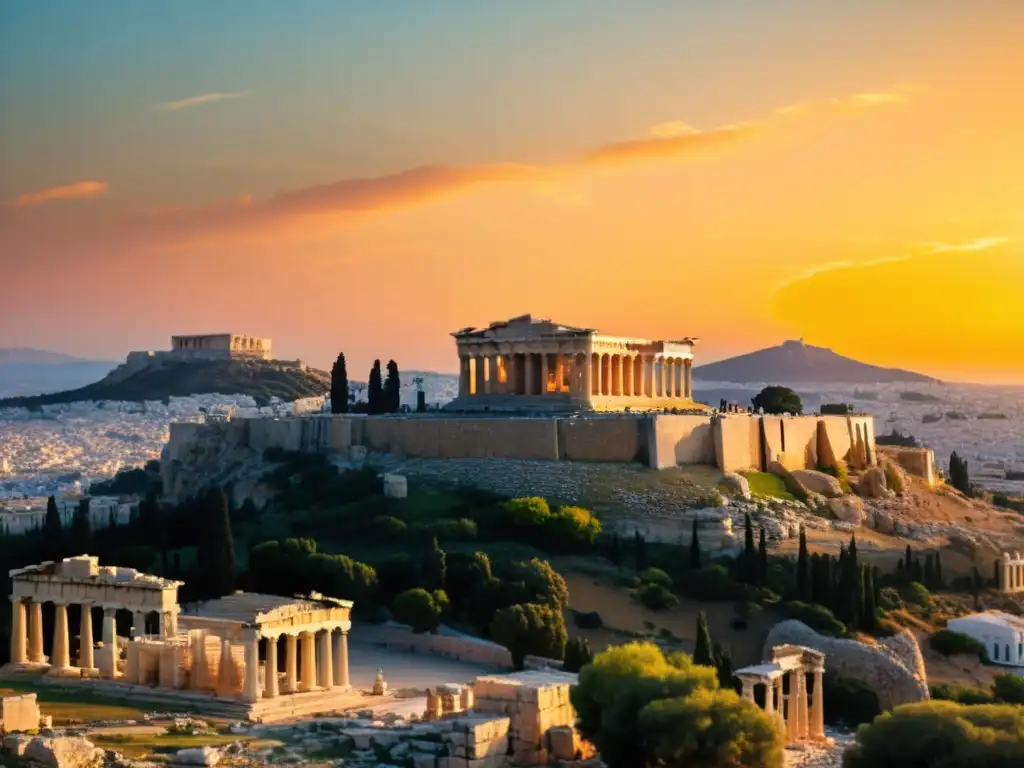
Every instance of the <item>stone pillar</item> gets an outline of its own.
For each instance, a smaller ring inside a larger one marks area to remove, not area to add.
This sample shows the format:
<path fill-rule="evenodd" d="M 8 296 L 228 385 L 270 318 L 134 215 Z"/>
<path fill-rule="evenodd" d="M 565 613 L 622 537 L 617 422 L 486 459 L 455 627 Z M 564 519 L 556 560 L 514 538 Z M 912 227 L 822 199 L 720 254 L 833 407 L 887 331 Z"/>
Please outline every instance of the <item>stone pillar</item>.
<path fill-rule="evenodd" d="M 266 637 L 266 659 L 265 674 L 264 697 L 268 699 L 277 697 L 279 692 L 278 679 L 278 637 Z"/>
<path fill-rule="evenodd" d="M 315 689 L 316 679 L 316 656 L 314 642 L 314 633 L 307 631 L 301 634 L 301 650 L 302 654 L 301 675 L 301 690 L 308 691 Z"/>
<path fill-rule="evenodd" d="M 470 391 L 470 371 L 469 358 L 464 356 L 460 356 L 459 395 L 461 397 L 468 396 Z"/>
<path fill-rule="evenodd" d="M 596 390 L 596 395 L 599 396 L 603 393 L 603 355 L 597 354 L 596 366 L 594 366 L 594 379 Z"/>
<path fill-rule="evenodd" d="M 798 730 L 800 739 L 806 739 L 808 735 L 808 696 L 805 671 L 802 667 L 797 674 L 799 698 L 798 707 L 799 723 Z"/>
<path fill-rule="evenodd" d="M 34 663 L 45 663 L 45 658 L 43 652 L 43 643 L 42 604 L 35 601 L 30 601 L 28 606 L 29 612 L 29 635 L 28 633 L 29 644 L 28 661 Z"/>
<path fill-rule="evenodd" d="M 592 355 L 587 353 L 584 357 L 582 381 L 583 393 L 584 400 L 590 401 L 593 391 L 593 374 Z"/>
<path fill-rule="evenodd" d="M 79 667 L 83 669 L 94 669 L 94 648 L 92 618 L 92 606 L 84 604 L 80 606 L 81 613 L 80 620 L 80 630 Z"/>
<path fill-rule="evenodd" d="M 496 376 L 496 361 L 494 356 L 487 355 L 483 358 L 486 369 L 486 379 L 484 392 L 487 394 L 492 394 L 495 392 Z"/>
<path fill-rule="evenodd" d="M 645 376 L 645 395 L 652 399 L 656 394 L 655 376 L 656 370 L 656 359 L 652 356 L 645 356 L 644 360 Z"/>
<path fill-rule="evenodd" d="M 764 680 L 765 694 L 765 700 L 764 711 L 771 716 L 774 716 L 775 709 L 774 696 L 774 684 L 772 680 Z"/>
<path fill-rule="evenodd" d="M 171 610 L 165 611 L 160 614 L 160 636 L 164 638 L 173 637 L 177 636 L 177 610 Z"/>
<path fill-rule="evenodd" d="M 140 611 L 133 611 L 133 619 L 132 636 L 137 638 L 145 636 L 145 613 Z"/>
<path fill-rule="evenodd" d="M 742 698 L 750 702 L 754 702 L 754 683 L 746 679 L 741 680 L 742 686 Z"/>
<path fill-rule="evenodd" d="M 291 694 L 296 692 L 298 688 L 297 674 L 298 664 L 298 655 L 297 651 L 298 639 L 295 635 L 288 634 L 286 637 L 285 685 L 284 692 Z"/>
<path fill-rule="evenodd" d="M 543 352 L 539 354 L 540 362 L 540 388 L 537 394 L 544 395 L 548 394 L 548 381 L 551 373 L 549 357 L 547 352 Z M 532 355 L 528 355 L 528 358 L 532 358 Z"/>
<path fill-rule="evenodd" d="M 242 697 L 246 702 L 255 702 L 260 699 L 259 680 L 258 674 L 259 668 L 258 638 L 254 634 L 245 640 L 244 652 L 245 658 L 245 676 Z"/>
<path fill-rule="evenodd" d="M 692 360 L 688 359 L 684 362 L 684 397 L 691 400 L 693 399 L 692 382 Z"/>
<path fill-rule="evenodd" d="M 528 395 L 537 394 L 534 390 L 533 384 L 534 376 L 534 362 L 532 353 L 528 352 L 522 354 L 524 375 L 523 378 L 523 387 L 522 392 L 516 392 L 519 394 Z"/>
<path fill-rule="evenodd" d="M 479 395 L 484 394 L 486 390 L 486 382 L 484 373 L 484 356 L 478 355 L 473 358 L 474 375 L 475 381 L 474 394 Z"/>
<path fill-rule="evenodd" d="M 795 671 L 788 674 L 789 680 L 789 692 L 786 696 L 786 713 L 787 739 L 789 743 L 796 742 L 799 738 L 799 713 L 798 715 L 799 701 L 797 677 Z"/>
<path fill-rule="evenodd" d="M 774 680 L 777 724 L 780 730 L 785 731 L 786 722 L 784 713 L 785 705 L 783 691 L 783 677 L 781 676 Z"/>
<path fill-rule="evenodd" d="M 100 674 L 104 679 L 114 679 L 116 675 L 116 668 L 118 652 L 115 620 L 116 609 L 104 607 L 103 612 L 102 637 L 103 647 L 101 655 Z"/>
<path fill-rule="evenodd" d="M 813 671 L 813 693 L 812 708 L 810 722 L 810 738 L 820 740 L 824 739 L 825 735 L 824 730 L 823 683 L 823 674 L 824 670 L 819 668 Z"/>
<path fill-rule="evenodd" d="M 554 382 L 555 392 L 561 393 L 564 381 L 566 377 L 566 355 L 560 352 L 555 353 L 555 367 Z M 575 356 L 573 356 L 572 360 L 575 360 Z M 573 380 L 570 377 L 570 382 Z"/>
<path fill-rule="evenodd" d="M 319 656 L 318 683 L 320 687 L 326 690 L 333 689 L 334 683 L 332 665 L 332 652 L 331 631 L 327 630 L 319 633 L 320 652 Z"/>
<path fill-rule="evenodd" d="M 341 687 L 346 688 L 350 686 L 349 672 L 347 631 L 342 629 L 334 637 L 334 656 L 333 661 L 334 683 L 336 687 Z"/>
<path fill-rule="evenodd" d="M 626 358 L 620 355 L 615 357 L 618 363 L 615 378 L 615 393 L 620 397 L 625 394 L 624 383 L 624 372 L 623 368 L 625 363 Z"/>
<path fill-rule="evenodd" d="M 25 663 L 28 659 L 27 636 L 26 608 L 24 602 L 19 598 L 11 597 L 12 609 L 12 618 L 10 648 L 10 663 L 15 664 Z"/>
<path fill-rule="evenodd" d="M 663 356 L 661 359 L 661 364 L 659 370 L 659 376 L 661 391 L 661 397 L 663 398 L 668 397 L 668 388 L 667 390 L 668 382 L 668 360 Z"/>
<path fill-rule="evenodd" d="M 67 616 L 67 605 L 63 603 L 55 603 L 55 620 L 51 667 L 63 669 L 70 666 L 68 625 Z"/>

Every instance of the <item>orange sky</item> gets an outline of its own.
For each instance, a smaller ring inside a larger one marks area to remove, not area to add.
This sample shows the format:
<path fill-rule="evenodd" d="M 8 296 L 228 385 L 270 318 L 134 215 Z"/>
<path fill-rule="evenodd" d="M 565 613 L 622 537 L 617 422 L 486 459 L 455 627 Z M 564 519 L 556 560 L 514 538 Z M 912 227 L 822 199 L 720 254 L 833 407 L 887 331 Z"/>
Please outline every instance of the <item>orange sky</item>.
<path fill-rule="evenodd" d="M 736 76 L 714 50 L 705 51 L 707 79 L 718 82 L 713 106 L 683 79 L 657 89 L 669 50 L 651 42 L 651 62 L 604 84 L 570 78 L 571 50 L 545 113 L 528 108 L 538 93 L 506 91 L 524 104 L 514 125 L 495 126 L 486 114 L 436 127 L 411 142 L 391 138 L 369 116 L 339 139 L 281 107 L 288 96 L 253 81 L 174 91 L 181 97 L 114 108 L 99 102 L 121 98 L 117 86 L 74 101 L 88 116 L 88 138 L 70 118 L 55 127 L 57 100 L 42 126 L 50 144 L 32 135 L 33 101 L 18 113 L 24 130 L 0 132 L 0 162 L 15 170 L 0 179 L 0 346 L 33 346 L 113 359 L 130 349 L 165 347 L 172 333 L 232 331 L 273 337 L 278 355 L 324 365 L 342 349 L 354 377 L 376 357 L 396 359 L 403 369 L 455 370 L 453 330 L 526 312 L 619 334 L 660 338 L 699 335 L 698 357 L 708 361 L 797 337 L 873 363 L 897 366 L 956 380 L 1024 382 L 1024 97 L 1024 2 L 942 2 L 946 15 L 887 19 L 897 30 L 875 42 L 837 40 L 800 51 L 780 37 Z M 166 130 L 170 120 L 188 134 L 156 151 L 146 133 Z M 412 103 L 409 118 L 437 119 L 438 111 L 470 108 Z M 221 131 L 233 110 L 250 110 L 230 142 Z M 572 115 L 554 113 L 558 97 L 580 102 Z M 337 110 L 360 112 L 361 101 L 342 102 Z M 726 39 L 752 30 L 717 30 Z"/>

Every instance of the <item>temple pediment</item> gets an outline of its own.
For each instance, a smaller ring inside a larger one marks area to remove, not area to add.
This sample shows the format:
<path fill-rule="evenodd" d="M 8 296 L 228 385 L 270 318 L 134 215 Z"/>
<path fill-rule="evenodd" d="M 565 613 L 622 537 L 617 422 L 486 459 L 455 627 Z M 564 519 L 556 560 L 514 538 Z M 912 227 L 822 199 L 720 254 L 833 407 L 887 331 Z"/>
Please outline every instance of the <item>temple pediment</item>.
<path fill-rule="evenodd" d="M 590 334 L 596 330 L 571 326 L 554 322 L 548 319 L 534 319 L 531 314 L 525 314 L 501 321 L 494 321 L 484 328 L 467 327 L 453 333 L 456 338 L 464 339 L 468 338 L 497 341 L 511 339 L 547 338 L 552 336 Z"/>

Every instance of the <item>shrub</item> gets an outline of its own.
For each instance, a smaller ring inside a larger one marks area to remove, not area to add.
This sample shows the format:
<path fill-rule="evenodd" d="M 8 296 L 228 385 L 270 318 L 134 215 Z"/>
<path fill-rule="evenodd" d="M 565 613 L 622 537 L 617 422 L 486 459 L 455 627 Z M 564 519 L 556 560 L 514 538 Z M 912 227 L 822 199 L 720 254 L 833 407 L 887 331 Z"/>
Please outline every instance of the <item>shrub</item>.
<path fill-rule="evenodd" d="M 967 635 L 947 629 L 939 629 L 929 637 L 929 643 L 931 648 L 942 655 L 949 656 L 960 654 L 966 654 L 978 657 L 982 661 L 988 661 L 986 649 L 979 641 Z"/>
<path fill-rule="evenodd" d="M 728 570 L 719 564 L 711 564 L 702 567 L 685 571 L 679 576 L 679 590 L 688 596 L 703 601 L 727 601 L 739 599 L 744 595 L 744 586 L 736 581 Z"/>
<path fill-rule="evenodd" d="M 823 679 L 824 687 L 824 714 L 826 723 L 851 727 L 872 721 L 881 712 L 878 696 L 872 688 L 862 681 L 827 673 Z"/>
<path fill-rule="evenodd" d="M 507 580 L 520 586 L 523 590 L 522 599 L 517 602 L 546 604 L 563 611 L 568 604 L 569 594 L 567 585 L 563 577 L 545 560 L 534 558 L 527 562 L 513 563 L 507 575 Z"/>
<path fill-rule="evenodd" d="M 904 601 L 910 604 L 925 608 L 929 606 L 931 601 L 931 597 L 930 593 L 926 587 L 918 582 L 911 582 L 903 587 L 901 591 L 901 595 Z"/>
<path fill-rule="evenodd" d="M 995 677 L 993 690 L 995 697 L 998 701 L 1010 704 L 1024 704 L 1024 680 L 1016 675 L 1012 674 L 1001 674 Z"/>
<path fill-rule="evenodd" d="M 540 497 L 523 497 L 509 500 L 503 503 L 502 507 L 512 525 L 518 527 L 540 526 L 551 516 L 550 508 L 546 500 Z"/>
<path fill-rule="evenodd" d="M 490 637 L 510 650 L 515 669 L 522 669 L 525 655 L 535 655 L 547 658 L 563 659 L 566 642 L 566 629 L 563 616 L 560 610 L 553 610 L 549 605 L 529 604 L 518 604 L 501 609 L 495 614 L 490 627 Z"/>
<path fill-rule="evenodd" d="M 464 518 L 456 519 L 443 518 L 437 520 L 416 524 L 415 529 L 424 533 L 425 535 L 435 537 L 440 540 L 455 541 L 476 539 L 478 534 L 478 526 L 474 520 Z"/>
<path fill-rule="evenodd" d="M 601 615 L 595 611 L 593 612 L 578 612 L 574 614 L 574 623 L 578 628 L 585 629 L 598 629 L 603 627 L 603 621 Z"/>
<path fill-rule="evenodd" d="M 890 463 L 885 463 L 884 469 L 887 487 L 892 491 L 898 494 L 904 493 L 905 489 L 901 473 Z"/>
<path fill-rule="evenodd" d="M 898 590 L 892 587 L 885 587 L 880 590 L 879 594 L 878 607 L 887 610 L 898 610 L 903 608 L 903 602 L 899 594 Z"/>
<path fill-rule="evenodd" d="M 858 729 L 855 743 L 844 753 L 843 768 L 901 768 L 905 766 L 945 766 L 949 768 L 972 768 L 976 766 L 1014 766 L 1024 764 L 1024 708 L 1006 705 L 965 706 L 951 701 L 926 701 L 901 706 L 876 718 L 873 722 Z"/>
<path fill-rule="evenodd" d="M 764 413 L 777 415 L 787 413 L 798 415 L 802 414 L 802 403 L 800 397 L 793 390 L 783 386 L 766 386 L 751 400 L 755 410 L 763 408 Z"/>
<path fill-rule="evenodd" d="M 456 607 L 463 608 L 474 598 L 483 586 L 492 576 L 490 561 L 487 555 L 481 552 L 477 552 L 471 555 L 459 553 L 448 553 L 446 559 L 446 577 L 445 590 Z"/>
<path fill-rule="evenodd" d="M 966 705 L 977 705 L 994 703 L 993 694 L 981 688 L 948 684 L 940 684 L 930 687 L 932 699 L 952 701 Z"/>
<path fill-rule="evenodd" d="M 846 627 L 841 621 L 837 620 L 829 609 L 821 605 L 804 603 L 800 601 L 791 601 L 782 604 L 781 608 L 788 618 L 799 620 L 809 627 L 822 634 L 838 636 L 846 633 Z"/>
<path fill-rule="evenodd" d="M 414 588 L 401 593 L 395 599 L 393 606 L 393 613 L 396 621 L 405 624 L 410 625 L 415 633 L 435 632 L 442 616 L 442 607 L 432 594 L 421 588 Z M 447 595 L 443 600 L 447 604 Z"/>
<path fill-rule="evenodd" d="M 672 579 L 666 572 L 660 569 L 651 567 L 644 570 L 639 574 L 640 579 L 642 583 L 659 585 L 670 589 L 672 585 Z"/>
<path fill-rule="evenodd" d="M 376 516 L 370 522 L 370 532 L 372 536 L 382 539 L 394 539 L 403 536 L 407 531 L 407 524 L 403 521 L 392 516 Z"/>
<path fill-rule="evenodd" d="M 634 592 L 635 597 L 646 607 L 652 610 L 659 611 L 668 609 L 678 605 L 678 598 L 670 591 L 660 584 L 645 584 Z"/>
<path fill-rule="evenodd" d="M 546 548 L 554 550 L 568 550 L 573 551 L 593 547 L 601 531 L 601 524 L 589 510 L 576 506 L 564 506 L 556 509 L 543 523 Z"/>

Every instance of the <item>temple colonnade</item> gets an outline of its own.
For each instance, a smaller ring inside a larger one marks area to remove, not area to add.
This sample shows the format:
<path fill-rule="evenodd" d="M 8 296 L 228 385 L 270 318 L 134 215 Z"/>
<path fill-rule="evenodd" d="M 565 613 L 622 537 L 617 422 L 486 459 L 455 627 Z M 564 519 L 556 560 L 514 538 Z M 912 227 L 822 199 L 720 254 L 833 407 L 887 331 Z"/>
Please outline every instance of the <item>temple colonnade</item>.
<path fill-rule="evenodd" d="M 349 688 L 348 631 L 343 629 L 325 629 L 318 631 L 308 630 L 293 634 L 286 633 L 265 638 L 265 670 L 261 684 L 259 672 L 259 637 L 255 636 L 245 639 L 245 676 L 242 698 L 250 702 L 291 694 Z M 284 673 L 280 671 L 280 636 L 284 636 Z"/>
<path fill-rule="evenodd" d="M 735 673 L 741 682 L 741 694 L 744 699 L 756 704 L 756 688 L 763 685 L 763 708 L 766 713 L 776 718 L 787 743 L 825 740 L 823 683 L 824 673 L 824 654 L 802 646 L 784 645 L 773 648 L 773 661 L 740 669 Z M 809 675 L 811 679 L 811 688 L 807 687 Z"/>
<path fill-rule="evenodd" d="M 999 589 L 1006 594 L 1024 592 L 1024 553 L 1018 552 L 1006 552 L 1000 557 L 998 570 L 999 576 Z"/>

